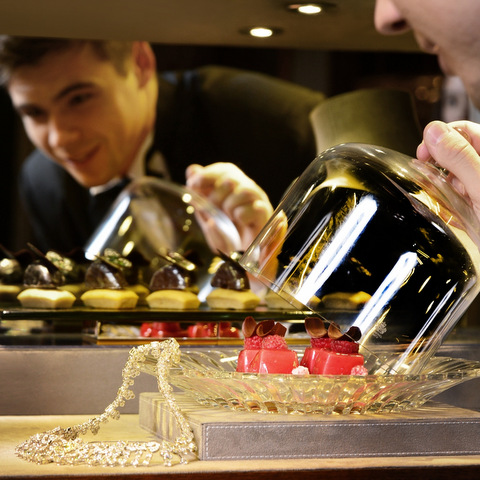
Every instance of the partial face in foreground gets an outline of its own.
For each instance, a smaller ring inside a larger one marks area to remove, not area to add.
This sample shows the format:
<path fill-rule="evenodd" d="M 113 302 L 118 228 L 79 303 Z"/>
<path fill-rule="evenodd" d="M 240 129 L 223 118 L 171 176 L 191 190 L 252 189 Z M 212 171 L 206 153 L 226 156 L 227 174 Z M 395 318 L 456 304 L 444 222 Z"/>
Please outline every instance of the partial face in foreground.
<path fill-rule="evenodd" d="M 470 97 L 477 107 L 480 107 L 480 0 L 376 0 L 375 15 L 375 26 L 378 31 L 386 35 L 402 34 L 412 30 L 420 48 L 426 52 L 437 55 L 440 66 L 446 75 L 456 75 L 461 78 Z"/>
<path fill-rule="evenodd" d="M 36 65 L 21 66 L 13 72 L 7 87 L 13 103 L 21 117 L 27 134 L 33 144 L 66 170 L 81 184 L 88 187 L 104 184 L 110 180 L 127 172 L 137 152 L 153 125 L 155 104 L 148 86 L 155 73 L 155 60 L 148 44 L 137 42 L 133 46 L 131 56 L 127 59 L 126 73 L 119 72 L 112 62 L 99 58 L 91 46 L 87 44 L 47 55 Z"/>

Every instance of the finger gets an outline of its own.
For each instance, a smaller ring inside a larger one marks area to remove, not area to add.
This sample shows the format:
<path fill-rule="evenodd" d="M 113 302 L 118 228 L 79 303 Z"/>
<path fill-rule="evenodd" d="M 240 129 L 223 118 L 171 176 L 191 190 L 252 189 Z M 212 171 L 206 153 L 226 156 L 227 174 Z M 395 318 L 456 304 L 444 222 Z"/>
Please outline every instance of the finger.
<path fill-rule="evenodd" d="M 187 180 L 190 176 L 191 177 L 200 172 L 203 168 L 201 165 L 197 164 L 190 164 L 186 169 L 185 173 Z"/>
<path fill-rule="evenodd" d="M 234 190 L 225 200 L 222 205 L 222 209 L 232 218 L 234 217 L 234 212 L 238 207 L 252 205 L 259 200 L 264 200 L 263 192 L 258 189 L 251 188 L 239 187 Z M 268 205 L 270 203 L 267 201 Z"/>
<path fill-rule="evenodd" d="M 477 144 L 480 148 L 480 139 L 475 136 L 474 129 L 466 128 L 466 131 L 472 139 L 473 144 L 469 143 L 459 132 L 454 129 L 452 125 L 448 125 L 441 122 L 433 122 L 426 127 L 424 137 L 424 142 L 434 160 L 442 167 L 445 168 L 462 183 L 471 200 L 474 205 L 480 206 L 480 190 L 478 186 L 480 179 L 480 158 L 475 147 Z"/>
<path fill-rule="evenodd" d="M 233 211 L 233 219 L 236 224 L 244 224 L 247 228 L 256 230 L 257 234 L 263 226 L 267 223 L 272 214 L 272 213 L 268 205 L 267 206 L 263 200 L 257 200 L 255 202 L 239 206 Z"/>
<path fill-rule="evenodd" d="M 217 179 L 212 190 L 209 192 L 208 198 L 213 204 L 220 208 L 224 210 L 224 205 L 227 200 L 232 194 L 235 188 L 235 183 L 229 179 L 225 179 Z"/>
<path fill-rule="evenodd" d="M 186 178 L 186 185 L 193 190 L 202 195 L 207 196 L 214 190 L 216 178 L 209 175 L 205 175 L 205 168 L 200 166 L 194 165 L 187 167 Z"/>

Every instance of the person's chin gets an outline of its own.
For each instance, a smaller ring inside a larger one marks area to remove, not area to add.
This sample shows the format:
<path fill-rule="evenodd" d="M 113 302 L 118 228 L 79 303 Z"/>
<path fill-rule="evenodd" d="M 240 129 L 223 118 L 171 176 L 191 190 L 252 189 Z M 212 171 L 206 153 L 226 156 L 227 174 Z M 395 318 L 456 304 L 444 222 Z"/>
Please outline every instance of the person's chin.
<path fill-rule="evenodd" d="M 87 174 L 84 172 L 80 172 L 76 170 L 72 169 L 67 169 L 68 173 L 73 177 L 75 181 L 85 188 L 89 188 L 104 184 L 105 183 L 99 176 L 92 174 Z"/>

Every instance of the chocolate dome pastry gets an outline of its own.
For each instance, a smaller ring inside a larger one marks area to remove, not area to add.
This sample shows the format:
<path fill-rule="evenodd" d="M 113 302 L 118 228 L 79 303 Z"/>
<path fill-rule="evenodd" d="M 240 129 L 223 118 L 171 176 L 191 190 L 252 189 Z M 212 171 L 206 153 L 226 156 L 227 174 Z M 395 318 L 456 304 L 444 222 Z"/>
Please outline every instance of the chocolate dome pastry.
<path fill-rule="evenodd" d="M 12 252 L 11 252 L 2 245 L 0 245 L 0 252 L 1 256 L 0 263 L 0 301 L 5 302 L 11 302 L 16 301 L 18 295 L 23 288 L 23 275 L 24 269 L 21 263 Z"/>
<path fill-rule="evenodd" d="M 223 261 L 218 267 L 211 280 L 211 284 L 214 289 L 207 295 L 206 300 L 210 307 L 216 309 L 234 309 L 238 310 L 253 309 L 260 303 L 259 297 L 251 291 L 246 271 L 233 259 L 224 254 L 220 253 L 220 256 Z"/>
<path fill-rule="evenodd" d="M 169 256 L 166 260 L 170 262 L 164 265 L 154 272 L 151 279 L 149 287 L 152 292 L 146 299 L 150 308 L 181 310 L 194 309 L 199 308 L 200 302 L 195 291 L 193 279 L 193 273 L 196 265 L 177 254 L 173 256 Z"/>
<path fill-rule="evenodd" d="M 132 265 L 130 261 L 120 255 L 115 251 L 111 249 L 105 249 L 103 256 L 98 256 L 87 269 L 85 276 L 85 283 L 88 290 L 80 297 L 85 305 L 94 308 L 117 309 L 130 309 L 136 307 L 139 297 L 135 292 L 129 289 L 125 274 Z"/>
<path fill-rule="evenodd" d="M 50 262 L 52 263 L 61 271 L 65 278 L 65 283 L 59 286 L 60 289 L 71 292 L 79 302 L 81 296 L 86 290 L 86 286 L 84 282 L 85 274 L 87 268 L 90 262 L 85 258 L 84 253 L 80 248 L 79 250 L 72 251 L 65 255 L 62 254 L 54 250 L 47 251 L 45 255 Z"/>
<path fill-rule="evenodd" d="M 61 270 L 53 263 L 41 252 L 29 243 L 28 245 L 37 258 L 30 263 L 26 268 L 24 272 L 23 281 L 25 289 L 18 294 L 17 298 L 23 307 L 32 308 L 60 309 L 71 308 L 76 299 L 75 295 L 68 291 L 60 289 L 65 285 L 65 277 Z"/>

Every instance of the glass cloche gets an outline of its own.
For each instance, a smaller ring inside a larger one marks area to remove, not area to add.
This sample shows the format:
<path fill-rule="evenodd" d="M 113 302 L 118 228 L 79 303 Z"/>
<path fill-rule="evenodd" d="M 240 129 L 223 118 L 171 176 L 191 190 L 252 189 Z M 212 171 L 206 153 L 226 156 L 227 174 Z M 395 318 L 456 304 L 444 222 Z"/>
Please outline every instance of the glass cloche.
<path fill-rule="evenodd" d="M 360 341 L 363 348 L 379 356 L 386 350 L 395 351 L 394 361 L 389 364 L 391 372 L 413 374 L 421 370 L 442 343 L 479 291 L 478 272 L 480 265 L 480 227 L 478 219 L 469 205 L 449 184 L 444 173 L 431 163 L 424 163 L 392 150 L 367 144 L 352 143 L 335 146 L 320 154 L 290 188 L 267 224 L 239 261 L 242 266 L 278 294 L 292 303 L 299 302 L 315 312 L 323 312 L 322 302 L 329 294 L 363 292 L 367 299 L 354 315 L 336 316 L 335 320 L 345 331 L 352 325 L 359 327 L 363 335 Z"/>
<path fill-rule="evenodd" d="M 113 249 L 125 257 L 134 252 L 150 262 L 151 274 L 158 265 L 154 260 L 167 258 L 188 268 L 195 266 L 195 283 L 199 290 L 199 299 L 203 301 L 211 289 L 210 282 L 212 271 L 212 262 L 216 261 L 219 250 L 228 254 L 240 250 L 240 239 L 238 231 L 232 221 L 209 201 L 186 187 L 153 177 L 141 177 L 130 182 L 120 194 L 101 223 L 85 246 L 87 257 L 93 259 L 107 248 Z"/>

